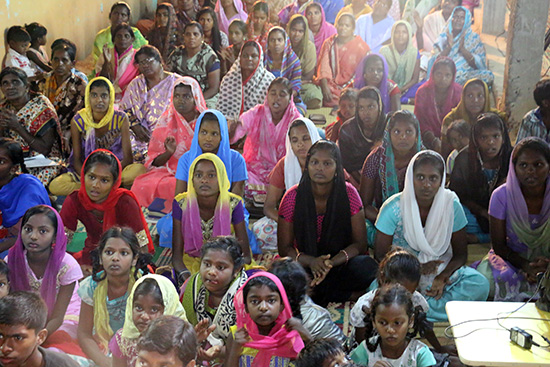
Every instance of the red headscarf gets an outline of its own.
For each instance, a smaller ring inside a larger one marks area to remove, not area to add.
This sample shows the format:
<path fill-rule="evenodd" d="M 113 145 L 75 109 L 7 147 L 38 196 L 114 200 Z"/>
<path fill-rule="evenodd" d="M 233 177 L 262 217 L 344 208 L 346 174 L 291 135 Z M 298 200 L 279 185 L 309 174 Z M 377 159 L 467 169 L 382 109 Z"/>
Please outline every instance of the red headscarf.
<path fill-rule="evenodd" d="M 104 213 L 103 224 L 103 230 L 104 232 L 114 226 L 119 225 L 123 225 L 123 223 L 118 223 L 115 208 L 118 202 L 123 195 L 129 195 L 139 206 L 139 202 L 135 195 L 132 191 L 126 189 L 120 188 L 121 183 L 122 169 L 119 159 L 110 151 L 103 149 L 96 149 L 86 159 L 82 167 L 81 176 L 81 185 L 78 194 L 79 200 L 86 210 L 97 210 Z M 86 192 L 85 183 L 85 168 L 87 165 L 87 161 L 95 152 L 103 152 L 112 155 L 117 161 L 119 174 L 115 183 L 114 183 L 108 196 L 102 203 L 96 203 L 91 200 Z M 147 222 L 146 222 L 142 212 L 140 211 L 141 220 L 148 239 L 148 250 L 150 253 L 154 253 L 154 248 Z"/>

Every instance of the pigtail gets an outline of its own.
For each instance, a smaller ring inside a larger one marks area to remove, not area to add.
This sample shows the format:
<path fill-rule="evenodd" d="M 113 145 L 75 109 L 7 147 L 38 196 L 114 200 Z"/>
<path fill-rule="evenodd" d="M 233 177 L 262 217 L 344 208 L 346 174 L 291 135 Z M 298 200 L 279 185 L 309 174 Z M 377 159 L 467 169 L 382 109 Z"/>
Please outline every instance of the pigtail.
<path fill-rule="evenodd" d="M 372 306 L 367 312 L 364 319 L 365 325 L 365 343 L 367 348 L 370 352 L 374 352 L 377 348 L 380 342 L 380 339 L 377 331 L 374 326 L 374 310 Z"/>
<path fill-rule="evenodd" d="M 21 172 L 26 174 L 30 173 L 29 172 L 26 166 L 24 161 L 24 157 L 22 156 L 21 155 L 19 162 L 17 162 L 20 166 Z"/>
<path fill-rule="evenodd" d="M 92 280 L 93 280 L 98 283 L 105 279 L 106 278 L 106 274 L 104 271 L 101 276 L 100 274 L 101 270 L 103 270 L 100 260 L 100 252 L 98 247 L 90 252 L 90 255 L 92 263 Z"/>
<path fill-rule="evenodd" d="M 420 306 L 417 306 L 414 311 L 414 319 L 413 330 L 406 335 L 413 339 L 417 334 L 424 338 L 426 332 L 433 329 L 433 322 L 428 321 L 427 315 Z"/>
<path fill-rule="evenodd" d="M 137 255 L 137 259 L 133 276 L 137 280 L 140 272 L 144 275 L 150 273 L 154 273 L 153 269 L 151 265 L 153 264 L 152 257 L 153 256 L 149 253 L 141 253 L 141 252 Z"/>

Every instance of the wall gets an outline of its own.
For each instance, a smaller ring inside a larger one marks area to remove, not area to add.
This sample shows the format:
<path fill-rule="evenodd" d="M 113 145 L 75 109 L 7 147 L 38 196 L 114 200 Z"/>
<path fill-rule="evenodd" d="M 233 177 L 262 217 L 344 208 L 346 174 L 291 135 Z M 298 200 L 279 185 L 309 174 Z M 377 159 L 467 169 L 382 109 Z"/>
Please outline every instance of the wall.
<path fill-rule="evenodd" d="M 49 52 L 49 46 L 56 38 L 67 38 L 74 42 L 78 48 L 77 58 L 82 59 L 91 53 L 95 34 L 101 29 L 109 25 L 108 15 L 111 5 L 117 0 L 0 0 L 0 22 L 6 29 L 13 25 L 24 25 L 35 21 L 44 25 L 48 30 L 48 42 L 47 47 Z M 131 24 L 135 24 L 141 15 L 156 7 L 156 0 L 125 0 L 132 8 Z M 0 41 L 0 50 L 5 50 L 4 37 Z"/>

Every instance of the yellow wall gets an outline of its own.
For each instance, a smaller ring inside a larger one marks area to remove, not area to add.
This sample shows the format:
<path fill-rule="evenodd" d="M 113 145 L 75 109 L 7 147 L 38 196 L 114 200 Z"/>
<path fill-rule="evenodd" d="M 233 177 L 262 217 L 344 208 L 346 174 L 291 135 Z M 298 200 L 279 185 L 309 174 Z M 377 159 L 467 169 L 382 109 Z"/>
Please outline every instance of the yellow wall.
<path fill-rule="evenodd" d="M 117 0 L 0 0 L 0 23 L 6 29 L 13 25 L 24 25 L 35 21 L 44 25 L 48 31 L 48 42 L 47 47 L 49 53 L 49 46 L 56 38 L 67 38 L 74 42 L 78 48 L 77 58 L 82 59 L 91 53 L 95 34 L 101 29 L 109 25 L 108 16 L 111 5 Z M 135 24 L 142 14 L 152 11 L 156 6 L 156 0 L 125 0 L 132 8 L 131 24 Z M 0 50 L 5 50 L 4 37 L 0 38 Z"/>

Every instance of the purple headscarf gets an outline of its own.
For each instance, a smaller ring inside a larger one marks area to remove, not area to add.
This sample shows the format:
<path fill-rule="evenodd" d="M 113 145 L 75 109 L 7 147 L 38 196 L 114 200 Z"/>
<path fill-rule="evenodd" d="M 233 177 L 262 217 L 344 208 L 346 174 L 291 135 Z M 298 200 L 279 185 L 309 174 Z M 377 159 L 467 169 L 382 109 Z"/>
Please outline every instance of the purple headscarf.
<path fill-rule="evenodd" d="M 62 261 L 66 253 L 67 240 L 62 219 L 57 211 L 52 207 L 45 205 L 39 205 L 38 207 L 49 208 L 55 214 L 57 221 L 56 236 L 44 275 L 40 290 L 41 296 L 47 304 L 49 316 L 53 311 L 57 296 L 56 288 L 57 276 L 61 266 Z M 21 232 L 25 223 L 22 223 L 16 243 L 9 251 L 8 256 L 8 263 L 9 269 L 12 274 L 18 274 L 10 278 L 10 286 L 13 291 L 30 291 L 31 289 L 26 269 L 25 248 L 21 236 Z M 30 211 L 37 206 L 29 209 Z"/>
<path fill-rule="evenodd" d="M 354 82 L 354 86 L 356 89 L 360 89 L 366 86 L 366 82 L 363 75 L 366 62 L 373 57 L 377 57 L 381 59 L 384 67 L 384 70 L 382 80 L 379 86 L 375 86 L 379 90 L 383 105 L 383 111 L 387 114 L 391 108 L 390 97 L 388 89 L 388 66 L 386 61 L 384 57 L 380 54 L 375 52 L 371 52 L 359 63 L 356 69 Z"/>

